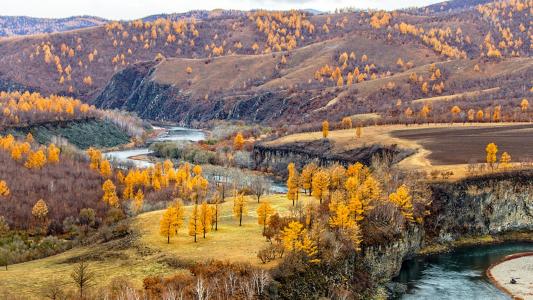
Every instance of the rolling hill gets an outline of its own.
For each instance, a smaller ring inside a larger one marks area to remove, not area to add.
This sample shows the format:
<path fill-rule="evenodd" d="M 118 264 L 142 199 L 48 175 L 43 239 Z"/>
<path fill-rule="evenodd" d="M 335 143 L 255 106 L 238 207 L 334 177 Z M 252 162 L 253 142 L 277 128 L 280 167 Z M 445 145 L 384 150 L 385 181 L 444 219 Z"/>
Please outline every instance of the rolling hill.
<path fill-rule="evenodd" d="M 303 11 L 283 12 L 195 11 L 184 14 L 156 15 L 129 22 L 110 22 L 100 26 L 58 33 L 0 39 L 0 83 L 10 89 L 31 89 L 47 94 L 64 94 L 77 97 L 101 107 L 127 109 L 138 113 L 145 118 L 178 121 L 185 124 L 214 119 L 235 119 L 272 124 L 290 124 L 316 127 L 323 118 L 338 121 L 343 117 L 357 114 L 376 113 L 384 117 L 383 122 L 397 122 L 406 117 L 413 119 L 426 104 L 431 112 L 430 121 L 447 121 L 450 117 L 450 109 L 456 105 L 462 108 L 462 117 L 466 119 L 468 110 L 494 110 L 497 106 L 504 111 L 502 118 L 508 120 L 529 118 L 515 115 L 521 100 L 530 97 L 532 65 L 531 54 L 530 2 L 449 1 L 423 8 L 386 12 L 364 11 L 344 11 L 332 14 L 316 14 Z M 451 101 L 432 101 L 444 98 Z"/>

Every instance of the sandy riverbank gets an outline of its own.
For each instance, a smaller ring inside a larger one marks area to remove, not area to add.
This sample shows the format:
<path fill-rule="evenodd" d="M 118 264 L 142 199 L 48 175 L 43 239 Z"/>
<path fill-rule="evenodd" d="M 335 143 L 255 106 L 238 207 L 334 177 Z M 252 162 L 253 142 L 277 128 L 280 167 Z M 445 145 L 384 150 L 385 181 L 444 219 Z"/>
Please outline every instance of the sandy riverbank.
<path fill-rule="evenodd" d="M 511 295 L 516 299 L 533 300 L 533 252 L 529 252 L 527 253 L 520 253 L 508 256 L 502 261 L 492 266 L 488 269 L 487 274 L 494 284 L 499 288 Z M 516 282 L 515 284 L 510 284 L 511 278 L 515 278 Z"/>

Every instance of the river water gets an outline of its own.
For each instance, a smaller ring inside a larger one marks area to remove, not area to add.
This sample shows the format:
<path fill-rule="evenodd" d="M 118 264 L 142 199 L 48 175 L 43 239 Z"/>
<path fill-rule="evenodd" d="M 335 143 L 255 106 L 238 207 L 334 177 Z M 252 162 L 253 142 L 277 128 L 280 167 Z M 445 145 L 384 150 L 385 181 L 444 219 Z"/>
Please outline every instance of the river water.
<path fill-rule="evenodd" d="M 190 141 L 194 142 L 204 140 L 205 138 L 205 133 L 200 130 L 182 127 L 172 126 L 173 127 L 157 128 L 155 129 L 164 129 L 167 131 L 150 142 L 158 142 L 171 141 L 175 142 L 184 141 Z M 145 168 L 153 165 L 151 162 L 139 160 L 131 159 L 131 157 L 141 155 L 146 155 L 153 152 L 148 148 L 135 148 L 137 149 L 132 149 L 120 151 L 116 151 L 108 152 L 104 154 L 106 158 L 116 160 L 122 162 L 129 162 L 139 168 Z"/>
<path fill-rule="evenodd" d="M 205 140 L 206 136 L 204 132 L 200 130 L 182 127 L 172 126 L 174 127 L 156 127 L 156 129 L 162 129 L 166 132 L 150 142 L 150 143 L 159 142 L 164 142 L 168 141 L 175 142 L 186 141 L 195 142 Z M 106 158 L 115 160 L 121 162 L 125 162 L 130 163 L 139 168 L 144 168 L 152 166 L 152 162 L 142 160 L 132 159 L 132 157 L 140 155 L 147 155 L 153 152 L 148 148 L 137 148 L 126 150 L 108 152 L 104 154 Z M 287 188 L 284 183 L 272 182 L 271 183 L 270 193 L 287 193 Z"/>
<path fill-rule="evenodd" d="M 490 265 L 501 260 L 504 256 L 520 252 L 533 251 L 533 243 L 504 243 L 506 244 L 466 247 L 447 253 L 415 258 L 404 262 L 399 275 L 394 281 L 407 285 L 407 292 L 398 299 L 456 299 L 465 300 L 478 299 L 482 300 L 503 299 L 512 299 L 491 284 L 485 273 Z"/>

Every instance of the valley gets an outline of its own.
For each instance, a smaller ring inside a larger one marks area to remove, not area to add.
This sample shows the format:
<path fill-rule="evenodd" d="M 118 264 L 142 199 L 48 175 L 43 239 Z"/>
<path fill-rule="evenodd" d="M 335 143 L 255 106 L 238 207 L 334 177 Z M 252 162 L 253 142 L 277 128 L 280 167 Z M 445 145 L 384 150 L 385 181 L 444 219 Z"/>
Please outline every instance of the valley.
<path fill-rule="evenodd" d="M 425 6 L 377 9 L 333 6 L 323 9 L 226 9 L 179 11 L 166 11 L 136 19 L 95 18 L 91 7 L 83 7 L 84 16 L 40 18 L 0 15 L 0 271 L 0 299 L 31 299 L 78 300 L 173 299 L 505 299 L 530 296 L 521 289 L 503 288 L 509 270 L 498 271 L 498 281 L 487 271 L 517 253 L 533 251 L 533 78 L 531 0 L 453 0 Z M 147 5 L 123 2 L 125 15 L 135 7 L 148 12 Z M 299 3 L 271 2 L 271 7 L 301 7 Z M 210 6 L 211 0 L 201 0 L 197 8 Z M 263 1 L 251 0 L 256 6 L 265 8 Z M 326 7 L 314 0 L 307 4 Z"/>

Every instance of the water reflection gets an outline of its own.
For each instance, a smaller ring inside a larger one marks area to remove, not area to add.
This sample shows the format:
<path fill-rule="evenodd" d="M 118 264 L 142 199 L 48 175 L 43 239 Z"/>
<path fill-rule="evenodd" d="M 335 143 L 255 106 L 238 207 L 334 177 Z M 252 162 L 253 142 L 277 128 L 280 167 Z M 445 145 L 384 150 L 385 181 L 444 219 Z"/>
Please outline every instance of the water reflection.
<path fill-rule="evenodd" d="M 425 257 L 418 257 L 404 262 L 399 275 L 394 281 L 407 285 L 407 293 L 401 296 L 399 299 L 512 299 L 492 285 L 485 274 L 487 268 L 492 264 L 500 260 L 505 256 L 515 253 L 533 250 L 533 243 L 513 243 L 508 244 L 481 246 L 462 248 L 452 252 Z"/>

